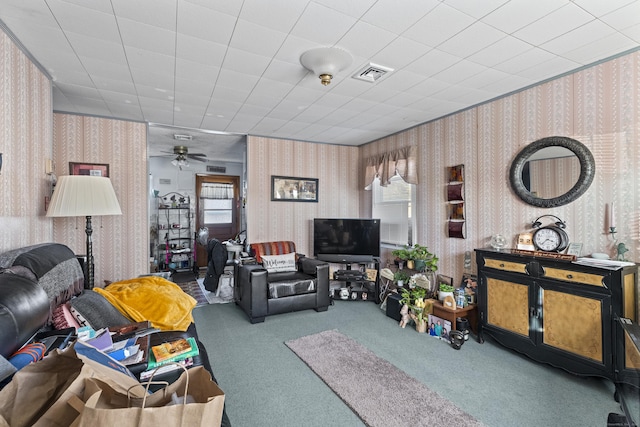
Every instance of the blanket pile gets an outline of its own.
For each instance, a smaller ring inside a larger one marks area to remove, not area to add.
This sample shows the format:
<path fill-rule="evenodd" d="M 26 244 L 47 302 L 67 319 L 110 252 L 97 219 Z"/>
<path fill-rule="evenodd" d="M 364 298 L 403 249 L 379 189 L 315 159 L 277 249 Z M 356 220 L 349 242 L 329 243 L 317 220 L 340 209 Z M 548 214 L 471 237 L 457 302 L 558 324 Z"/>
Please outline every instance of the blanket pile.
<path fill-rule="evenodd" d="M 197 304 L 196 300 L 187 294 L 175 283 L 158 276 L 147 276 L 138 278 L 115 282 L 103 289 L 95 288 L 94 290 L 102 295 L 112 304 L 126 316 L 137 322 L 149 320 L 153 327 L 163 330 L 175 330 L 186 331 L 189 325 L 193 322 L 192 311 Z"/>

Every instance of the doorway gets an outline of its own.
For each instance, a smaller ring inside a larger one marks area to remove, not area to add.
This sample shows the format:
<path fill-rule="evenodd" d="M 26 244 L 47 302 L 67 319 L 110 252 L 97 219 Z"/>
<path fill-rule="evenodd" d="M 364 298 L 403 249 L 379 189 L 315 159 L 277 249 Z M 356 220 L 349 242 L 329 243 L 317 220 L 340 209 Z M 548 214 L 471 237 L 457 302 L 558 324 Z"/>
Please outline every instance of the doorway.
<path fill-rule="evenodd" d="M 240 177 L 224 175 L 206 175 L 196 174 L 196 230 L 205 227 L 209 230 L 209 238 L 216 238 L 222 242 L 236 237 L 240 231 L 241 217 Z M 196 244 L 196 266 L 201 267 L 206 267 L 207 263 L 206 247 Z"/>

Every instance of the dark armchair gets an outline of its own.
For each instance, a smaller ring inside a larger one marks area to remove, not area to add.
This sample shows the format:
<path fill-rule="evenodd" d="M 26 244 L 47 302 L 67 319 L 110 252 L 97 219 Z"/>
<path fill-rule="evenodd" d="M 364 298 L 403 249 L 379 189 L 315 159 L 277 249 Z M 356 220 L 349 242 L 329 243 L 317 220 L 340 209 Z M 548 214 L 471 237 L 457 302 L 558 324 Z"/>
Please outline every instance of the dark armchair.
<path fill-rule="evenodd" d="M 237 264 L 235 275 L 235 294 L 236 304 L 241 307 L 248 316 L 251 323 L 264 322 L 265 316 L 313 308 L 317 311 L 326 311 L 330 305 L 329 290 L 329 264 L 324 262 L 295 254 L 295 243 L 282 241 L 253 244 L 250 246 L 258 264 Z M 289 254 L 289 258 L 295 257 L 295 266 L 291 265 L 290 271 L 276 271 L 272 268 L 274 264 L 280 265 L 279 261 L 269 257 L 275 255 L 284 255 Z"/>

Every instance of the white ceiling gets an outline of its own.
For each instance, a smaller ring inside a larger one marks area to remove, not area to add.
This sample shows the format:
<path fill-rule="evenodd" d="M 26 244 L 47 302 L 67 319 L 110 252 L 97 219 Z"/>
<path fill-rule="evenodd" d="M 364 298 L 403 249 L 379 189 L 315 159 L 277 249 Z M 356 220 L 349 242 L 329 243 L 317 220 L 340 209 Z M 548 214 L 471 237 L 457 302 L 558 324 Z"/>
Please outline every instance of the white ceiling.
<path fill-rule="evenodd" d="M 0 0 L 0 19 L 53 78 L 54 110 L 120 118 L 227 133 L 229 142 L 247 134 L 337 144 L 360 145 L 594 63 L 640 46 L 640 0 L 619 0 L 268 0 Z M 340 47 L 354 58 L 350 67 L 338 73 L 326 88 L 298 62 L 302 53 L 314 47 Z M 392 68 L 396 71 L 374 84 L 350 78 L 370 62 Z M 207 152 L 221 135 L 208 134 L 200 147 L 185 144 L 194 152 Z M 150 135 L 150 154 L 159 154 L 177 144 L 155 143 Z"/>

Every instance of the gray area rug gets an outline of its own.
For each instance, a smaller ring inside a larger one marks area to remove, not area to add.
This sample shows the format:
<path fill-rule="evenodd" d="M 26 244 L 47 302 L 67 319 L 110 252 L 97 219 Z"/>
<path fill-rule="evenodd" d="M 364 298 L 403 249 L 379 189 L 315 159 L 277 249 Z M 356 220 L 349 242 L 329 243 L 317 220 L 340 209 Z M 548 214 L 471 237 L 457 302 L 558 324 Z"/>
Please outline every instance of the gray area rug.
<path fill-rule="evenodd" d="M 204 282 L 204 278 L 199 278 L 197 281 L 203 293 L 209 304 L 229 303 L 234 301 L 233 292 L 233 277 L 228 274 L 224 274 L 220 277 L 218 285 L 220 292 L 211 292 L 205 289 L 203 282 Z"/>
<path fill-rule="evenodd" d="M 284 342 L 301 359 L 360 417 L 365 424 L 372 427 L 409 426 L 484 426 L 478 420 L 456 407 L 453 403 L 434 392 L 387 361 L 378 357 L 364 346 L 335 330 L 330 330 Z"/>

